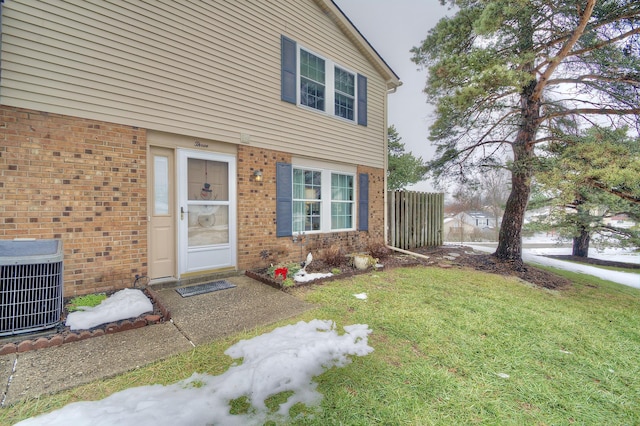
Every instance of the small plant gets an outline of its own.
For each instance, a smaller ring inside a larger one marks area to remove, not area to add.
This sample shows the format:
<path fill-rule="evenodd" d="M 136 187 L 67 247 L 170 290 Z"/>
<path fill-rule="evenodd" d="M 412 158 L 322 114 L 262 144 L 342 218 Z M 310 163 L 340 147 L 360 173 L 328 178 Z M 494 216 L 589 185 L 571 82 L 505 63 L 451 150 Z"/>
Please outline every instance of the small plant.
<path fill-rule="evenodd" d="M 337 245 L 334 245 L 322 250 L 319 257 L 328 265 L 331 266 L 336 267 L 342 264 L 345 256 L 343 251 L 341 247 Z"/>
<path fill-rule="evenodd" d="M 387 257 L 390 253 L 390 249 L 386 245 L 381 242 L 371 242 L 367 248 L 368 253 L 373 257 L 379 259 L 383 259 Z"/>
<path fill-rule="evenodd" d="M 96 294 L 92 294 L 81 296 L 74 297 L 69 303 L 67 307 L 69 312 L 73 312 L 78 310 L 82 307 L 94 307 L 98 305 L 107 298 L 106 293 L 100 293 Z"/>
<path fill-rule="evenodd" d="M 293 287 L 295 286 L 295 282 L 293 278 L 289 277 L 282 282 L 281 286 L 285 288 Z"/>
<path fill-rule="evenodd" d="M 292 276 L 301 269 L 300 265 L 296 263 L 289 263 L 287 264 L 282 264 L 272 265 L 267 269 L 267 273 L 270 277 L 274 279 L 278 276 L 282 276 L 281 272 L 285 269 L 287 270 L 286 276 Z M 278 275 L 275 271 L 279 271 Z M 285 276 L 282 277 L 285 278 Z"/>
<path fill-rule="evenodd" d="M 342 270 L 339 268 L 332 268 L 331 273 L 334 275 L 338 275 L 342 273 Z"/>

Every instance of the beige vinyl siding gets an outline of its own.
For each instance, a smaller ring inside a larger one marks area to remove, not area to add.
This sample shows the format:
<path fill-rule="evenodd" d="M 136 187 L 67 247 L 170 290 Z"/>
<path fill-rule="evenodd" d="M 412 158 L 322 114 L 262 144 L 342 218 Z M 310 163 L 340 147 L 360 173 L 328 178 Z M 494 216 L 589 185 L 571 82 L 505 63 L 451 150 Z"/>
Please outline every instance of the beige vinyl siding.
<path fill-rule="evenodd" d="M 293 153 L 299 156 L 350 162 L 375 167 L 384 167 L 384 153 L 386 82 L 373 65 L 313 0 L 236 1 L 216 2 L 161 0 L 146 3 L 138 0 L 50 1 L 11 0 L 3 5 L 2 72 L 0 99 L 2 104 L 107 121 L 189 136 L 240 144 L 240 134 L 250 135 L 250 145 Z M 280 100 L 280 38 L 283 34 L 341 66 L 366 76 L 368 80 L 368 127 L 363 127 L 339 118 L 295 106 Z"/>

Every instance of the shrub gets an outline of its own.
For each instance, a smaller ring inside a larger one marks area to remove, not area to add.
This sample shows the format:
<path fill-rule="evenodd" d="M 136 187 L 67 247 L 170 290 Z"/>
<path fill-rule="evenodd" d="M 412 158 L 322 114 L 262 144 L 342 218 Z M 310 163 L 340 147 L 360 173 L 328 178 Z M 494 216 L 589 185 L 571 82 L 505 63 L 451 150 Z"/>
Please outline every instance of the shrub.
<path fill-rule="evenodd" d="M 344 263 L 345 257 L 344 253 L 341 247 L 337 245 L 334 245 L 322 250 L 319 255 L 319 258 L 325 262 L 328 265 L 332 267 L 337 267 Z"/>
<path fill-rule="evenodd" d="M 386 258 L 390 254 L 390 250 L 383 243 L 378 241 L 379 242 L 372 242 L 368 244 L 367 250 L 370 255 L 374 258 L 378 259 L 378 260 Z"/>

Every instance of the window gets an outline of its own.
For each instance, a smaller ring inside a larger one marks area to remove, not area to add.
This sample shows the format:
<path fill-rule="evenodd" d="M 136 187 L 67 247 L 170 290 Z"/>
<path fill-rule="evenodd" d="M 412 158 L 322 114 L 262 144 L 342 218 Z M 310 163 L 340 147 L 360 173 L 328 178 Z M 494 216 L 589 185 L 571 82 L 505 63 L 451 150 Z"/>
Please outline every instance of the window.
<path fill-rule="evenodd" d="M 322 59 L 306 51 L 300 50 L 300 104 L 323 111 L 325 110 L 325 61 Z"/>
<path fill-rule="evenodd" d="M 293 232 L 316 231 L 321 230 L 322 185 L 321 180 L 321 172 L 309 170 L 293 169 Z"/>
<path fill-rule="evenodd" d="M 332 172 L 325 170 L 314 170 L 298 168 L 293 168 L 292 196 L 293 202 L 292 208 L 293 212 L 292 229 L 293 233 L 319 231 L 324 232 L 349 229 L 353 229 L 355 200 L 354 193 L 354 176 Z"/>
<path fill-rule="evenodd" d="M 355 101 L 355 75 L 337 67 L 335 69 L 335 99 L 334 103 L 335 107 L 335 115 L 350 120 L 354 121 Z"/>
<path fill-rule="evenodd" d="M 295 233 L 311 231 L 324 232 L 356 229 L 355 209 L 357 208 L 357 231 L 368 231 L 369 201 L 369 174 L 359 172 L 357 184 L 358 190 L 356 203 L 355 183 L 356 169 L 303 159 L 294 167 L 291 163 L 276 162 L 276 237 L 288 237 Z"/>
<path fill-rule="evenodd" d="M 298 105 L 351 121 L 363 126 L 367 126 L 367 78 L 362 75 L 349 71 L 345 67 L 339 66 L 329 59 L 320 56 L 300 46 L 294 41 L 282 35 L 281 40 L 281 100 Z"/>
<path fill-rule="evenodd" d="M 299 52 L 299 104 L 308 107 L 334 115 L 355 122 L 356 104 L 356 75 L 342 68 L 336 66 L 332 61 L 324 59 L 300 47 Z"/>

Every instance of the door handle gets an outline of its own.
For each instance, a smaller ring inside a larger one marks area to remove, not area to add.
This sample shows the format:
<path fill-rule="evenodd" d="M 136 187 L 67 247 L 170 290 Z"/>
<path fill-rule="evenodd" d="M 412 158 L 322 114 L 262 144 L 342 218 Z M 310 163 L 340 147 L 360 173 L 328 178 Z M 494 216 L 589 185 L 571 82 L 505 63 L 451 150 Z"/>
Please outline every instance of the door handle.
<path fill-rule="evenodd" d="M 184 218 L 184 214 L 189 212 L 187 210 L 186 212 L 182 206 L 180 207 L 181 219 L 182 221 Z"/>

